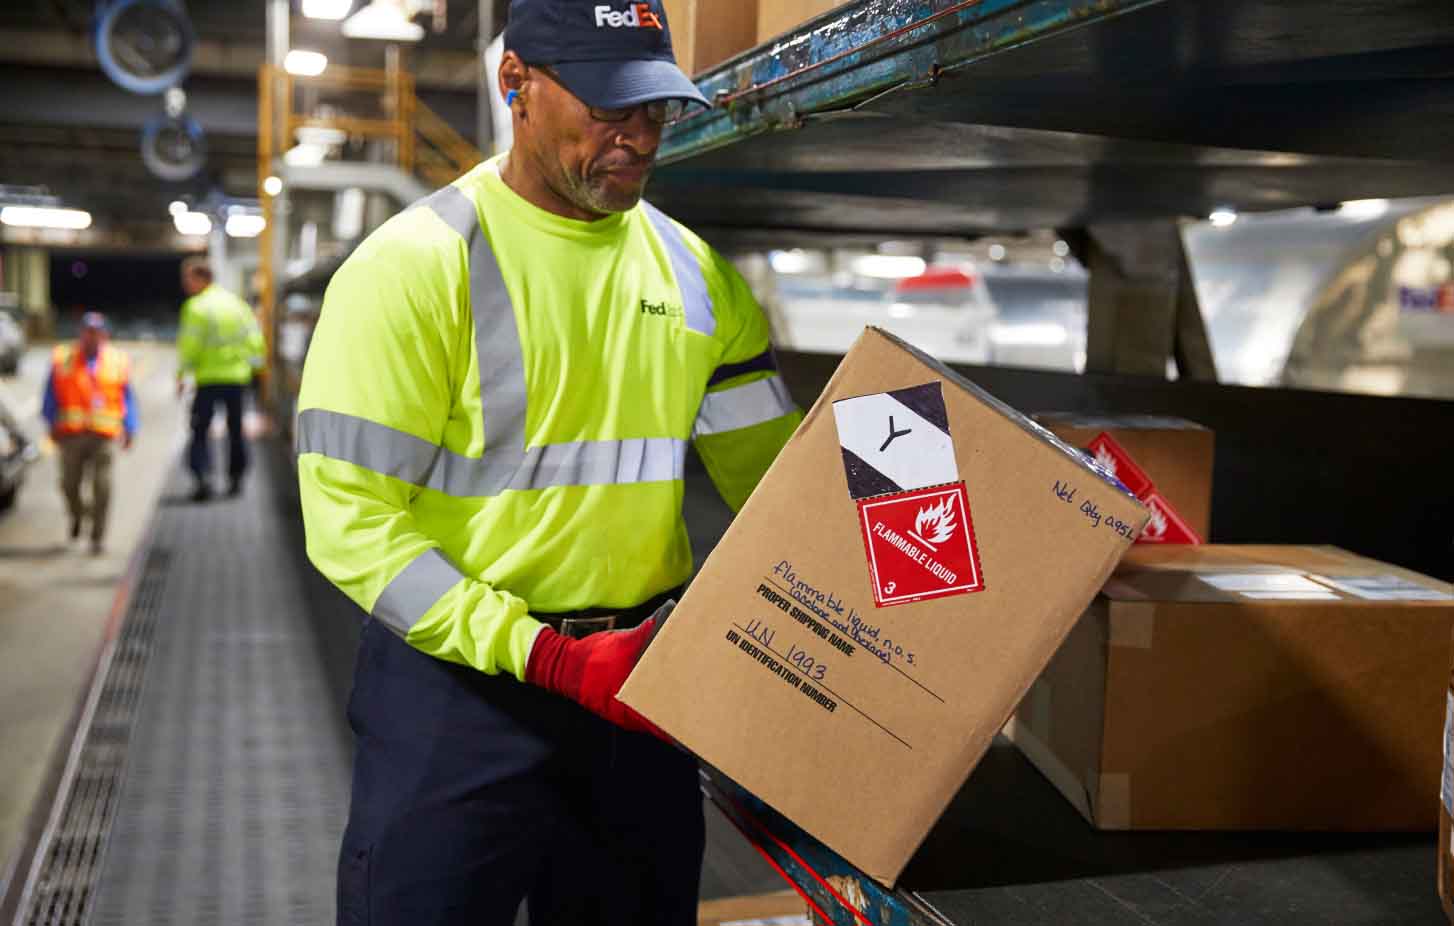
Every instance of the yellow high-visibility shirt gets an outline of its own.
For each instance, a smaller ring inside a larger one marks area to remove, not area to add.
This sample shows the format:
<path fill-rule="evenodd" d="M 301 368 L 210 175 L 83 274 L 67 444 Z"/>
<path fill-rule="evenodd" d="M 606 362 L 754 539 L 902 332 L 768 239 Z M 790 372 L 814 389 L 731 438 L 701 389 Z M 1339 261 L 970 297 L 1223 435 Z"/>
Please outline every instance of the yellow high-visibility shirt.
<path fill-rule="evenodd" d="M 734 510 L 740 507 L 801 420 L 772 361 L 767 320 L 739 274 L 702 240 L 647 204 L 590 223 L 541 211 L 502 182 L 497 157 L 390 220 L 368 237 L 332 277 L 305 364 L 297 423 L 299 476 L 309 555 L 318 568 L 364 609 L 422 652 L 489 672 L 522 677 L 540 622 L 529 615 L 637 605 L 689 578 L 693 560 L 682 514 L 686 442 L 693 441 L 719 491 Z"/>
<path fill-rule="evenodd" d="M 264 348 L 263 336 L 251 307 L 236 295 L 214 284 L 182 303 L 177 346 L 180 370 L 183 374 L 192 376 L 198 385 L 245 385 L 251 381 L 254 371 L 261 366 Z"/>

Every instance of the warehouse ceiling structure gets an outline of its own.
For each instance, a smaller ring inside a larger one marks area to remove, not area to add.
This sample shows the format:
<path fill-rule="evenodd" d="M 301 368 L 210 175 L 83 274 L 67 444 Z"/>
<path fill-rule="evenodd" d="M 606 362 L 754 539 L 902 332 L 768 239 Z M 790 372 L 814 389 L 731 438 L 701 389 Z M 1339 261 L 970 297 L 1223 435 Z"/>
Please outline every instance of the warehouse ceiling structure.
<path fill-rule="evenodd" d="M 659 204 L 688 223 L 717 230 L 717 237 L 828 236 L 873 230 L 882 235 L 965 234 L 1182 215 L 1205 216 L 1216 209 L 1265 210 L 1366 198 L 1454 194 L 1454 6 L 1442 0 L 1033 0 L 867 0 L 823 15 L 787 38 L 730 60 L 699 80 L 720 106 L 672 128 L 655 188 Z"/>
<path fill-rule="evenodd" d="M 47 196 L 92 213 L 97 226 L 124 230 L 132 240 L 150 240 L 170 230 L 169 202 L 257 198 L 258 72 L 266 57 L 266 4 L 261 0 L 185 0 L 184 9 L 195 36 L 190 70 L 182 84 L 187 112 L 203 132 L 206 158 L 201 170 L 187 180 L 163 180 L 145 165 L 140 152 L 142 130 L 164 112 L 163 95 L 133 93 L 107 78 L 98 59 L 94 37 L 100 4 L 85 0 L 9 0 L 0 6 L 0 71 L 6 76 L 0 106 L 0 187 Z M 475 49 L 480 0 L 439 0 L 437 17 L 422 17 L 428 27 L 421 42 L 402 45 L 402 66 L 414 75 L 421 99 L 470 138 L 476 132 L 478 67 Z M 383 67 L 386 42 L 343 39 L 337 22 L 306 19 L 293 10 L 291 46 L 321 51 L 334 66 Z"/>
<path fill-rule="evenodd" d="M 1204 216 L 1215 209 L 1264 210 L 1355 199 L 1454 194 L 1454 5 L 1442 0 L 860 0 L 821 17 L 783 41 L 767 43 L 698 77 L 719 107 L 671 128 L 651 194 L 662 207 L 720 242 L 780 246 L 792 239 L 967 235 L 1173 216 Z M 0 102 L 0 185 L 38 190 L 96 215 L 98 224 L 166 227 L 170 200 L 257 197 L 257 73 L 266 43 L 263 1 L 186 0 L 196 40 L 185 109 L 205 133 L 206 166 L 187 181 L 162 181 L 142 163 L 139 135 L 165 108 L 161 96 L 129 93 L 102 74 L 92 37 L 97 7 L 89 0 L 13 0 L 0 8 L 0 62 L 7 92 Z M 423 41 L 405 47 L 403 60 L 428 105 L 469 138 L 477 135 L 479 0 L 439 0 Z M 337 23 L 304 19 L 294 11 L 291 44 L 324 52 L 334 64 L 381 67 L 386 43 L 342 39 Z M 503 22 L 504 2 L 491 15 Z"/>

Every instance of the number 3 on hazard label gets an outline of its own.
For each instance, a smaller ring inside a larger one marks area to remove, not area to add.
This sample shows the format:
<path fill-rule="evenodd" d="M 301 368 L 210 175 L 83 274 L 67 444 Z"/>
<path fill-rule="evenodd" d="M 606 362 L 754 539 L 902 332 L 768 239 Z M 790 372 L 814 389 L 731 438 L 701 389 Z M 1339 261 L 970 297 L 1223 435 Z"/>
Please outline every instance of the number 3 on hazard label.
<path fill-rule="evenodd" d="M 883 586 L 883 593 L 886 595 L 892 595 L 896 588 L 896 582 L 890 581 Z"/>

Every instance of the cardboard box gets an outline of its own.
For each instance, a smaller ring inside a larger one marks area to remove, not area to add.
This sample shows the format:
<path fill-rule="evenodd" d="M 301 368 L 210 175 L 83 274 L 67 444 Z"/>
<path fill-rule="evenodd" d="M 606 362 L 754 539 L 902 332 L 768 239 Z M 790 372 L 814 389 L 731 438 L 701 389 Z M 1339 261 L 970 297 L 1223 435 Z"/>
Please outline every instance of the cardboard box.
<path fill-rule="evenodd" d="M 1215 436 L 1214 432 L 1203 426 L 1180 418 L 1140 415 L 1097 416 L 1071 413 L 1042 413 L 1034 416 L 1036 420 L 1072 446 L 1088 448 L 1099 435 L 1107 434 L 1128 453 L 1153 486 L 1153 490 L 1165 498 L 1201 541 L 1209 540 Z M 1144 498 L 1149 494 L 1139 490 L 1134 473 L 1123 479 L 1133 493 Z"/>
<path fill-rule="evenodd" d="M 846 356 L 820 398 L 691 584 L 683 600 L 628 680 L 619 697 L 718 769 L 878 881 L 891 884 L 1146 520 L 1145 509 L 1075 451 L 934 361 L 882 331 L 869 329 Z"/>
<path fill-rule="evenodd" d="M 1449 674 L 1449 642 L 1454 623 L 1454 597 L 1445 583 L 1330 547 L 1136 547 L 1125 560 L 1022 704 L 1006 733 L 1091 823 L 1103 829 L 1255 829 L 1432 830 L 1437 822 L 1434 802 L 1440 767 L 1438 740 Z"/>
<path fill-rule="evenodd" d="M 757 7 L 749 0 L 663 0 L 678 66 L 689 75 L 698 74 L 757 44 Z"/>
<path fill-rule="evenodd" d="M 1446 696 L 1445 716 L 1442 742 L 1443 760 L 1440 791 L 1439 828 L 1437 871 L 1438 896 L 1447 918 L 1454 924 L 1454 843 L 1451 839 L 1451 831 L 1454 827 L 1454 668 L 1451 668 L 1448 690 Z"/>
<path fill-rule="evenodd" d="M 793 889 L 768 894 L 743 896 L 704 901 L 699 905 L 698 926 L 800 926 L 811 926 L 806 903 Z"/>
<path fill-rule="evenodd" d="M 763 43 L 794 30 L 810 19 L 843 5 L 843 0 L 759 0 L 757 8 L 757 42 Z"/>

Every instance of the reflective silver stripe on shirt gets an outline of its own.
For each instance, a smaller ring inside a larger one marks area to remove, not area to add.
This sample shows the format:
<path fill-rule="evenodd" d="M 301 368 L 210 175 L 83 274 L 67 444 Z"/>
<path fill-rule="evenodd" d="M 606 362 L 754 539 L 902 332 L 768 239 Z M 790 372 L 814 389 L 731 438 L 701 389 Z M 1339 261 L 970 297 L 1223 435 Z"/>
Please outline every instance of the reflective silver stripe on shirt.
<path fill-rule="evenodd" d="M 481 458 L 466 457 L 409 434 L 358 417 L 321 409 L 306 409 L 298 415 L 297 453 L 317 453 L 401 480 L 416 487 L 433 489 L 455 497 L 492 497 L 505 492 L 568 486 L 616 485 L 684 479 L 686 442 L 672 437 L 561 443 L 531 448 L 521 453 L 496 448 Z"/>
<path fill-rule="evenodd" d="M 690 329 L 709 336 L 714 335 L 716 323 L 713 306 L 699 260 L 687 246 L 680 230 L 664 213 L 644 201 L 640 204 L 666 246 L 680 292 L 684 300 L 685 320 Z"/>
<path fill-rule="evenodd" d="M 430 209 L 466 240 L 468 250 L 470 302 L 475 334 L 477 368 L 480 382 L 483 425 L 487 458 L 495 453 L 509 451 L 517 458 L 524 453 L 526 441 L 525 429 L 527 398 L 521 342 L 515 313 L 497 261 L 480 224 L 476 205 L 464 192 L 453 186 L 446 186 L 419 203 Z"/>
<path fill-rule="evenodd" d="M 320 409 L 306 409 L 298 414 L 295 447 L 297 454 L 317 453 L 330 458 L 349 462 L 368 470 L 417 486 L 426 485 L 442 448 L 415 436 L 362 418 Z"/>
<path fill-rule="evenodd" d="M 695 437 L 737 430 L 778 418 L 791 413 L 796 408 L 780 376 L 773 376 L 749 384 L 706 394 L 701 404 L 693 433 Z"/>
<path fill-rule="evenodd" d="M 371 615 L 400 637 L 404 637 L 436 602 L 457 585 L 465 577 L 436 549 L 430 549 L 413 560 L 387 585 L 374 604 Z"/>
<path fill-rule="evenodd" d="M 465 239 L 468 251 L 470 300 L 483 413 L 484 449 L 480 458 L 466 456 L 416 436 L 359 417 L 321 409 L 306 409 L 298 415 L 297 453 L 318 453 L 421 487 L 458 497 L 494 497 L 505 491 L 678 480 L 684 478 L 686 441 L 672 438 L 643 438 L 609 441 L 578 441 L 526 448 L 527 397 L 522 350 L 517 319 L 500 268 L 481 226 L 475 203 L 460 189 L 448 185 L 416 204 L 429 209 Z M 688 319 L 711 311 L 698 265 L 692 258 L 701 296 L 695 304 L 688 299 Z"/>

